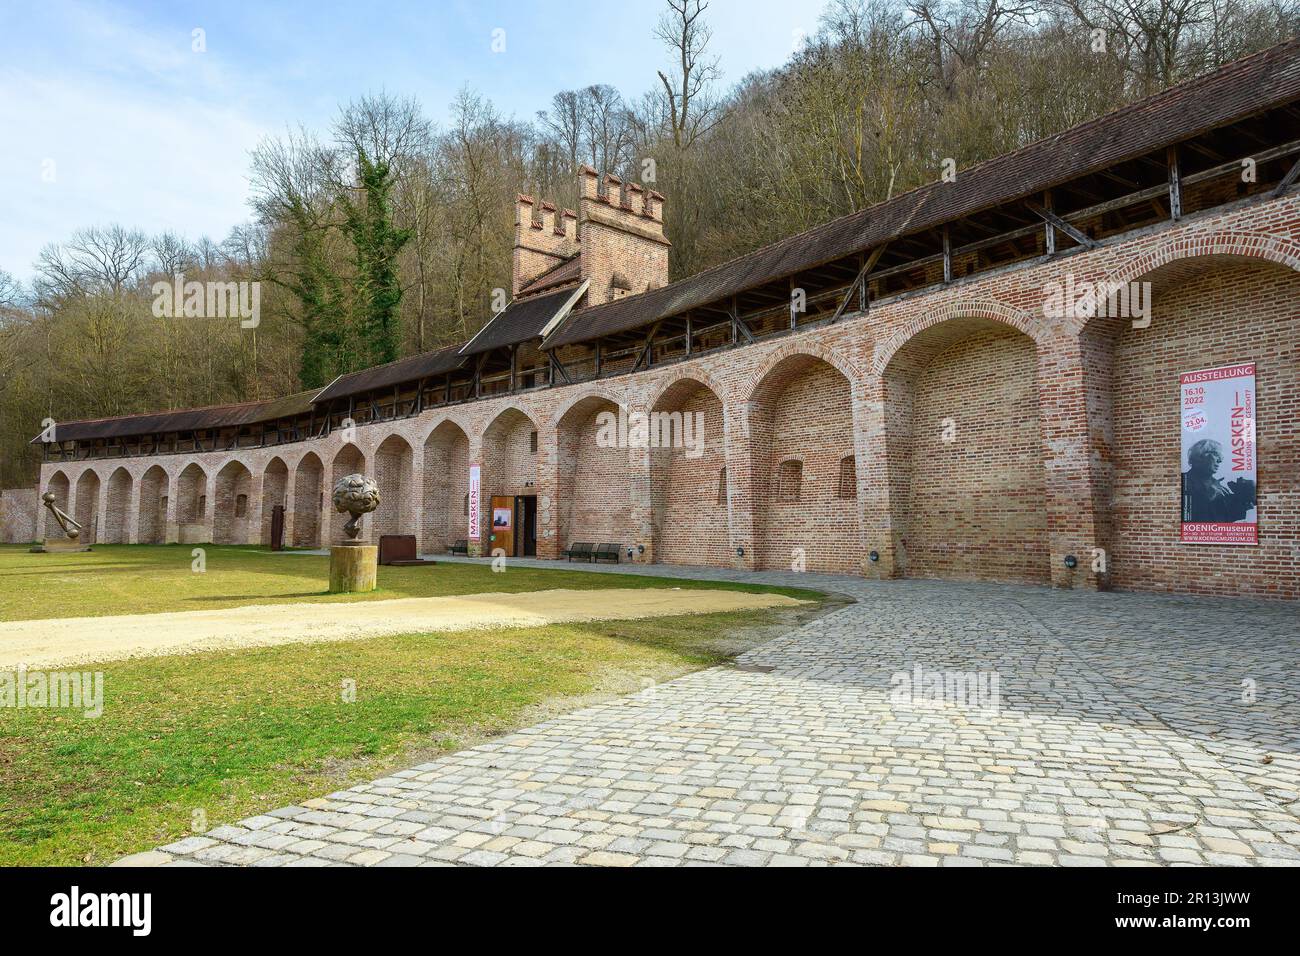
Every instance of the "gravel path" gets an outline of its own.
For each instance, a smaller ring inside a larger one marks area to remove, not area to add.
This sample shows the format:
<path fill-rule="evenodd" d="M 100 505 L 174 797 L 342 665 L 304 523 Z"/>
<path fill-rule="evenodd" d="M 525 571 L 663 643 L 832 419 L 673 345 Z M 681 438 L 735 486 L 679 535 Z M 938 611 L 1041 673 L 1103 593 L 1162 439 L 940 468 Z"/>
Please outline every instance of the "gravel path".
<path fill-rule="evenodd" d="M 347 640 L 388 634 L 538 626 L 558 623 L 627 619 L 794 606 L 803 602 L 780 595 L 721 590 L 667 588 L 663 589 L 550 590 L 521 593 L 485 593 L 457 596 L 376 601 L 261 605 L 216 610 L 21 621 L 0 623 L 0 668 L 47 668 L 117 659 L 287 644 Z"/>

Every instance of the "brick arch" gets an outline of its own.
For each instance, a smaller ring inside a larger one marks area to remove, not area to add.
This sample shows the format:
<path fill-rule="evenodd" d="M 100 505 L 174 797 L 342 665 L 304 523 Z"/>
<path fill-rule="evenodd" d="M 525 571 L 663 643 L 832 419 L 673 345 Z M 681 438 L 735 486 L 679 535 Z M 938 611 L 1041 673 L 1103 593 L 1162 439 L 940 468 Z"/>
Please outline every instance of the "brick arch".
<path fill-rule="evenodd" d="M 645 407 L 652 411 L 658 409 L 669 392 L 686 382 L 692 382 L 711 391 L 725 407 L 730 399 L 729 390 L 713 376 L 701 369 L 693 370 L 678 370 L 664 378 L 653 392 Z"/>
<path fill-rule="evenodd" d="M 430 427 L 418 435 L 416 441 L 412 441 L 413 446 L 426 446 L 438 430 L 449 424 L 460 430 L 468 441 L 471 434 L 472 428 L 462 417 L 455 414 L 445 412 L 432 419 Z"/>
<path fill-rule="evenodd" d="M 427 433 L 416 451 L 423 456 L 423 469 L 421 549 L 427 552 L 442 552 L 463 539 L 468 541 L 469 456 L 470 442 L 468 429 L 459 418 L 444 414 Z"/>
<path fill-rule="evenodd" d="M 587 389 L 578 394 L 573 396 L 561 405 L 557 407 L 551 417 L 550 424 L 552 428 L 558 429 L 562 423 L 577 406 L 592 404 L 596 401 L 607 402 L 616 406 L 626 407 L 630 404 L 626 398 L 615 395 L 604 389 Z"/>
<path fill-rule="evenodd" d="M 710 376 L 682 370 L 668 377 L 647 406 L 648 412 L 666 414 L 668 419 L 651 426 L 660 443 L 648 451 L 650 486 L 650 531 L 653 543 L 652 558 L 657 563 L 705 566 L 726 566 L 730 561 L 728 496 L 718 496 L 719 477 L 726 467 L 726 394 Z"/>
<path fill-rule="evenodd" d="M 166 538 L 167 526 L 167 505 L 170 499 L 172 478 L 160 464 L 154 464 L 145 470 L 140 477 L 137 542 L 143 544 L 163 544 Z"/>
<path fill-rule="evenodd" d="M 73 484 L 67 473 L 62 469 L 55 469 L 47 478 L 41 490 L 42 494 L 49 492 L 55 495 L 54 505 L 66 513 L 71 513 L 69 501 Z M 44 516 L 44 537 L 52 538 L 65 537 L 54 515 L 46 508 L 42 499 L 39 506 L 39 514 Z"/>
<path fill-rule="evenodd" d="M 1127 283 L 1179 260 L 1212 256 L 1263 260 L 1300 272 L 1300 245 L 1286 237 L 1266 233 L 1237 230 L 1222 230 L 1211 232 L 1204 231 L 1185 234 L 1163 236 L 1156 246 L 1131 257 L 1107 275 L 1105 281 Z"/>
<path fill-rule="evenodd" d="M 106 543 L 115 544 L 128 544 L 130 522 L 129 517 L 131 497 L 134 480 L 132 473 L 125 467 L 120 466 L 111 472 L 107 481 L 107 497 L 103 522 L 102 540 Z"/>
<path fill-rule="evenodd" d="M 315 450 L 308 450 L 299 456 L 294 465 L 292 475 L 293 529 L 292 546 L 315 548 L 321 546 L 321 514 L 328 503 L 324 498 L 325 465 Z"/>
<path fill-rule="evenodd" d="M 856 390 L 865 377 L 865 373 L 852 361 L 836 350 L 812 341 L 792 342 L 784 343 L 769 354 L 766 362 L 737 390 L 737 394 L 752 402 L 758 397 L 759 391 L 777 368 L 792 359 L 807 358 L 819 360 L 833 367 L 847 379 L 851 388 Z"/>
<path fill-rule="evenodd" d="M 924 331 L 952 320 L 974 318 L 1006 324 L 1031 338 L 1040 347 L 1048 337 L 1048 330 L 1030 314 L 993 299 L 960 299 L 948 303 L 936 311 L 925 313 L 910 321 L 877 347 L 872 360 L 872 372 L 877 376 L 883 376 L 891 361 L 907 344 Z"/>

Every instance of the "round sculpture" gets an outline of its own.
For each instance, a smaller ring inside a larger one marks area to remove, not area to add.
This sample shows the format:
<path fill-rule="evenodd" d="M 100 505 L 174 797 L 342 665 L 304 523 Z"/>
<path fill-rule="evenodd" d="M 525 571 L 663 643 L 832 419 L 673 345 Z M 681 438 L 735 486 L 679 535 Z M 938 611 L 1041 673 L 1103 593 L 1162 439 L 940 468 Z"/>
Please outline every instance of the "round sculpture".
<path fill-rule="evenodd" d="M 351 515 L 342 529 L 349 539 L 356 539 L 360 531 L 360 521 L 363 516 L 376 510 L 381 502 L 378 486 L 375 481 L 361 474 L 353 474 L 342 477 L 335 485 L 332 496 L 332 501 L 337 512 Z"/>

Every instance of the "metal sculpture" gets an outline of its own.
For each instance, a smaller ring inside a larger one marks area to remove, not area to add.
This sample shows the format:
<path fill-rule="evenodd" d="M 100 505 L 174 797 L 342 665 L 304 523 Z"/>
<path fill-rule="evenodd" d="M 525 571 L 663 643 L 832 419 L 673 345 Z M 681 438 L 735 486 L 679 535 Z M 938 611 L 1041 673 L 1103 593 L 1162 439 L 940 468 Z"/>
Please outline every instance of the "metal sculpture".
<path fill-rule="evenodd" d="M 344 534 L 351 540 L 356 540 L 361 530 L 361 519 L 364 515 L 375 511 L 381 502 L 378 486 L 374 480 L 361 474 L 353 474 L 342 477 L 335 485 L 332 496 L 332 501 L 337 512 L 349 514 L 350 518 L 343 527 Z"/>
<path fill-rule="evenodd" d="M 45 506 L 51 513 L 60 527 L 68 538 L 75 541 L 80 535 L 82 525 L 55 505 L 56 495 L 48 491 L 41 496 Z"/>

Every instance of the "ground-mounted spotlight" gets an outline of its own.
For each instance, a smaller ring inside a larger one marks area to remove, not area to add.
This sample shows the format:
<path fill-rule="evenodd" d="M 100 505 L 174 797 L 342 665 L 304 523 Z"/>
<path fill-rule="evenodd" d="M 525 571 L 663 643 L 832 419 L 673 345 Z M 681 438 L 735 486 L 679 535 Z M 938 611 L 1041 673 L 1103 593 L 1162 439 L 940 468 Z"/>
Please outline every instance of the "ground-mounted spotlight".
<path fill-rule="evenodd" d="M 1064 561 L 1064 565 L 1069 569 L 1075 569 L 1078 564 L 1078 560 L 1076 556 L 1071 554 L 1065 556 Z"/>

